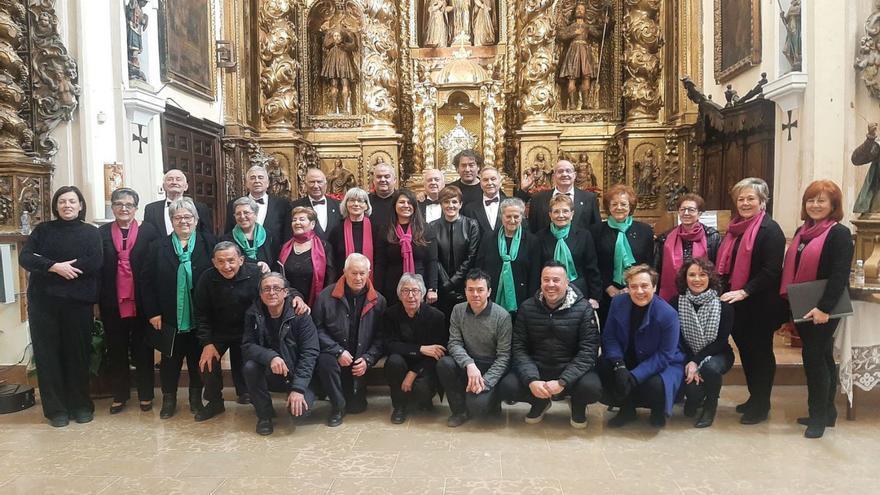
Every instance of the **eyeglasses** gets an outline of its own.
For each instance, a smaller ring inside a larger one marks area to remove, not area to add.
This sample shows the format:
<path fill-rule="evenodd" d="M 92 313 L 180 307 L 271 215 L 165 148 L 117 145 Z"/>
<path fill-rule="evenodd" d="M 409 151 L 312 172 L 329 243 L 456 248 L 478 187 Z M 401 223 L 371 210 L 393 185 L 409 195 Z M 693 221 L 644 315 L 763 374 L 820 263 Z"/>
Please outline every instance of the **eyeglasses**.
<path fill-rule="evenodd" d="M 172 220 L 179 223 L 182 222 L 187 222 L 187 223 L 191 222 L 196 218 L 192 215 L 176 215 L 172 217 Z"/>
<path fill-rule="evenodd" d="M 128 203 L 118 202 L 118 201 L 111 204 L 113 208 L 123 209 L 127 209 L 129 210 L 137 208 L 137 205 L 133 203 Z"/>
<path fill-rule="evenodd" d="M 408 296 L 418 296 L 422 293 L 421 289 L 415 288 L 405 288 L 400 290 L 401 294 L 401 295 Z"/>
<path fill-rule="evenodd" d="M 689 207 L 684 207 L 677 210 L 682 214 L 693 214 L 698 212 L 699 211 L 697 208 Z"/>
<path fill-rule="evenodd" d="M 265 287 L 261 288 L 261 292 L 265 294 L 280 293 L 282 293 L 287 290 L 285 287 L 271 286 L 267 286 L 269 287 Z"/>
<path fill-rule="evenodd" d="M 350 203 L 362 204 L 366 204 L 366 200 L 359 198 L 349 198 L 347 202 Z"/>
<path fill-rule="evenodd" d="M 242 218 L 253 216 L 255 213 L 251 211 L 239 211 L 234 214 L 235 217 Z"/>

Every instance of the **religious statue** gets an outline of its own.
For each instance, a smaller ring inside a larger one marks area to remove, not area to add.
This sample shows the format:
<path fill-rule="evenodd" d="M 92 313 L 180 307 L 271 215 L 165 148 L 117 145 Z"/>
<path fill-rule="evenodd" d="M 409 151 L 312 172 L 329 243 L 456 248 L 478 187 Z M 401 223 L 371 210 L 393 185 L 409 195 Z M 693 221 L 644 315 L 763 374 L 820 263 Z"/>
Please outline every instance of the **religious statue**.
<path fill-rule="evenodd" d="M 526 168 L 521 183 L 521 188 L 526 191 L 546 189 L 552 186 L 552 182 L 553 170 L 546 158 L 544 153 L 539 151 L 535 156 L 535 158 L 531 165 Z"/>
<path fill-rule="evenodd" d="M 463 43 L 469 43 L 471 34 L 470 19 L 470 0 L 452 0 L 453 24 L 453 41 L 459 41 Z"/>
<path fill-rule="evenodd" d="M 646 152 L 642 160 L 635 162 L 636 180 L 636 192 L 638 196 L 653 196 L 655 193 L 655 182 L 656 160 L 654 156 L 654 150 L 649 148 Z"/>
<path fill-rule="evenodd" d="M 585 109 L 590 107 L 590 101 L 589 97 L 592 81 L 598 77 L 599 68 L 593 55 L 593 47 L 589 38 L 602 36 L 602 32 L 595 27 L 587 23 L 587 9 L 586 4 L 578 2 L 572 12 L 571 23 L 559 28 L 558 38 L 564 42 L 568 42 L 564 49 L 559 66 L 559 78 L 566 82 L 567 109 L 572 110 Z"/>
<path fill-rule="evenodd" d="M 128 60 L 129 78 L 145 81 L 145 76 L 140 67 L 139 56 L 143 49 L 142 36 L 148 22 L 148 17 L 143 9 L 149 0 L 129 0 L 126 6 L 127 32 Z"/>
<path fill-rule="evenodd" d="M 575 166 L 576 174 L 576 179 L 575 186 L 583 190 L 588 190 L 598 186 L 597 180 L 591 162 L 590 164 L 589 156 L 585 153 L 581 153 Z"/>
<path fill-rule="evenodd" d="M 877 141 L 877 122 L 868 124 L 866 140 L 852 152 L 851 160 L 854 165 L 858 166 L 870 163 L 868 173 L 853 207 L 853 213 L 880 213 L 880 145 Z"/>
<path fill-rule="evenodd" d="M 448 47 L 448 13 L 453 9 L 447 4 L 447 0 L 426 0 L 427 10 L 426 33 L 423 45 L 426 47 Z"/>
<path fill-rule="evenodd" d="M 495 44 L 495 37 L 494 16 L 492 12 L 493 0 L 474 0 L 474 17 L 473 26 L 474 46 L 489 46 Z"/>
<path fill-rule="evenodd" d="M 275 196 L 288 197 L 291 190 L 291 180 L 277 164 L 273 164 L 268 170 L 270 189 L 270 193 Z"/>
<path fill-rule="evenodd" d="M 348 189 L 356 187 L 356 181 L 353 173 L 344 168 L 343 163 L 341 159 L 337 159 L 334 163 L 334 170 L 327 176 L 328 184 L 328 193 L 334 195 L 340 195 L 340 197 L 346 193 Z"/>
<path fill-rule="evenodd" d="M 802 62 L 801 41 L 801 7 L 800 0 L 791 0 L 788 12 L 780 12 L 780 16 L 785 26 L 786 32 L 786 37 L 783 49 L 783 53 L 790 65 L 793 71 L 800 71 Z"/>
<path fill-rule="evenodd" d="M 350 114 L 352 110 L 351 99 L 351 87 L 356 77 L 356 69 L 352 54 L 357 50 L 357 41 L 353 33 L 338 23 L 336 26 L 332 26 L 325 32 L 323 44 L 324 53 L 321 76 L 330 82 L 330 93 L 331 107 L 334 113 L 343 113 Z"/>

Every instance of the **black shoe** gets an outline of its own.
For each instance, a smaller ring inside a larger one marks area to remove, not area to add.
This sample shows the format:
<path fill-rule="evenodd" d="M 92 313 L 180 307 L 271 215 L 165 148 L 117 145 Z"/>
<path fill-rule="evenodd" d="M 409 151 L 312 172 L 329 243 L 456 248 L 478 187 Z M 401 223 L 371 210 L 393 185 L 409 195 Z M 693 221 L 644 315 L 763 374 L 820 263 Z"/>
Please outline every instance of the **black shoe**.
<path fill-rule="evenodd" d="M 573 428 L 578 429 L 585 429 L 587 426 L 587 420 L 586 407 L 582 410 L 573 408 L 570 420 L 570 424 Z"/>
<path fill-rule="evenodd" d="M 717 405 L 712 405 L 706 404 L 698 420 L 694 424 L 695 428 L 704 428 L 709 427 L 713 424 L 717 409 Z"/>
<path fill-rule="evenodd" d="M 768 419 L 768 412 L 758 411 L 748 411 L 740 418 L 740 423 L 744 425 L 753 425 L 761 423 Z"/>
<path fill-rule="evenodd" d="M 148 400 L 150 401 L 140 401 L 139 406 L 141 411 L 146 412 L 152 411 L 153 407 L 152 400 Z"/>
<path fill-rule="evenodd" d="M 684 416 L 691 418 L 695 417 L 697 413 L 700 404 L 696 401 L 686 400 L 684 406 L 683 412 Z"/>
<path fill-rule="evenodd" d="M 661 428 L 666 426 L 666 415 L 665 410 L 661 409 L 652 409 L 649 420 L 650 425 L 657 428 Z"/>
<path fill-rule="evenodd" d="M 634 408 L 620 408 L 620 409 L 616 416 L 608 421 L 608 427 L 613 428 L 618 428 L 623 426 L 633 421 L 637 418 L 636 412 Z"/>
<path fill-rule="evenodd" d="M 110 405 L 109 411 L 111 415 L 117 414 L 121 412 L 125 409 L 127 403 L 123 402 L 118 402 L 120 403 L 114 403 Z"/>
<path fill-rule="evenodd" d="M 750 409 L 752 405 L 751 398 L 747 400 L 747 401 L 736 406 L 735 411 L 740 414 L 744 414 L 745 413 Z"/>
<path fill-rule="evenodd" d="M 543 419 L 546 412 L 550 409 L 552 405 L 552 401 L 548 401 L 543 404 L 533 405 L 523 421 L 528 424 L 535 424 L 540 423 Z"/>
<path fill-rule="evenodd" d="M 328 418 L 327 421 L 327 427 L 337 427 L 343 423 L 343 418 L 346 412 L 339 410 L 334 410 Z"/>
<path fill-rule="evenodd" d="M 69 425 L 69 418 L 67 414 L 58 414 L 49 419 L 49 424 L 53 427 L 59 428 L 60 427 L 65 427 Z"/>
<path fill-rule="evenodd" d="M 73 413 L 73 418 L 77 424 L 85 424 L 91 422 L 94 418 L 94 413 L 91 411 L 85 410 L 81 410 Z"/>
<path fill-rule="evenodd" d="M 825 426 L 820 424 L 818 425 L 809 425 L 806 429 L 804 435 L 805 438 L 815 439 L 816 438 L 821 438 L 824 434 Z"/>
<path fill-rule="evenodd" d="M 393 409 L 391 416 L 391 424 L 402 424 L 406 421 L 407 417 L 407 412 L 405 407 L 397 407 Z"/>
<path fill-rule="evenodd" d="M 463 424 L 468 421 L 469 417 L 467 413 L 451 414 L 447 420 L 447 426 L 452 428 L 461 426 Z"/>
<path fill-rule="evenodd" d="M 265 419 L 258 419 L 256 426 L 256 433 L 263 436 L 271 435 L 274 430 L 273 424 L 271 418 L 267 418 Z"/>
<path fill-rule="evenodd" d="M 222 401 L 212 401 L 195 413 L 194 418 L 196 422 L 204 421 L 210 419 L 218 414 L 225 412 L 225 407 Z"/>
<path fill-rule="evenodd" d="M 189 391 L 189 396 L 190 412 L 195 413 L 199 412 L 204 406 L 202 402 L 202 388 L 190 388 Z"/>
<path fill-rule="evenodd" d="M 833 414 L 829 414 L 826 418 L 825 425 L 827 427 L 835 427 L 836 424 L 837 414 L 834 410 Z M 801 417 L 797 419 L 797 423 L 806 426 L 811 426 L 811 421 L 810 417 Z"/>
<path fill-rule="evenodd" d="M 174 416 L 176 412 L 176 394 L 172 393 L 164 393 L 163 398 L 162 406 L 160 410 L 160 419 L 168 419 Z"/>
<path fill-rule="evenodd" d="M 251 398 L 249 394 L 248 393 L 244 393 L 240 395 L 237 398 L 236 403 L 244 405 L 251 404 Z"/>

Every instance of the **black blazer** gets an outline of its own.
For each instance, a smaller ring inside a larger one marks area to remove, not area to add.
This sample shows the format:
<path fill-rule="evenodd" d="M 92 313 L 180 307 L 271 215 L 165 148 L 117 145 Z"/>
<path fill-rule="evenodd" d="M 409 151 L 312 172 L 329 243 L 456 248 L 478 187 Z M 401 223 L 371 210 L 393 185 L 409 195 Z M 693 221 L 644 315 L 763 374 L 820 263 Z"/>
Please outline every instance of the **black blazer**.
<path fill-rule="evenodd" d="M 597 258 L 595 246 L 592 236 L 588 230 L 572 226 L 565 242 L 571 252 L 578 274 L 578 278 L 572 282 L 580 291 L 585 298 L 600 301 L 604 292 L 601 283 L 601 278 L 597 263 Z M 538 236 L 541 244 L 541 267 L 546 262 L 555 259 L 554 255 L 557 242 L 549 228 L 545 228 Z"/>
<path fill-rule="evenodd" d="M 602 221 L 597 197 L 595 193 L 574 188 L 574 197 L 572 225 L 584 229 L 589 229 L 591 225 L 598 224 Z M 529 202 L 529 225 L 531 232 L 537 233 L 549 227 L 550 223 L 549 212 L 549 204 L 552 197 L 553 189 L 539 192 L 532 196 Z"/>
<path fill-rule="evenodd" d="M 428 203 L 440 205 L 439 199 L 436 202 L 427 198 L 424 200 L 418 202 L 418 206 L 420 213 L 421 211 L 422 216 L 426 223 L 429 223 L 426 216 L 426 208 Z M 441 219 L 442 217 L 442 209 L 441 211 Z"/>
<path fill-rule="evenodd" d="M 696 353 L 691 349 L 687 342 L 683 332 L 680 336 L 679 341 L 680 348 L 686 357 L 687 361 L 693 361 L 699 365 L 703 359 L 709 356 L 724 355 L 728 355 L 732 364 L 734 357 L 729 341 L 729 338 L 732 330 L 735 315 L 733 306 L 725 302 L 721 302 L 721 313 L 718 332 L 715 340 L 704 347 L 700 352 Z M 676 295 L 670 302 L 670 306 L 678 312 L 680 296 Z"/>
<path fill-rule="evenodd" d="M 267 263 L 272 271 L 279 271 L 276 261 L 280 252 L 280 248 L 281 244 L 276 240 L 267 231 L 267 238 L 263 245 L 258 249 L 256 258 L 250 258 L 244 253 L 244 249 L 239 245 L 247 262 L 256 263 L 261 261 Z M 218 242 L 228 241 L 237 244 L 230 231 L 219 238 Z"/>
<path fill-rule="evenodd" d="M 494 230 L 491 226 L 485 210 L 484 200 L 482 196 L 476 201 L 472 201 L 465 204 L 460 211 L 461 215 L 471 218 L 477 221 L 483 238 L 493 237 L 493 234 L 497 233 L 497 229 L 501 226 L 501 218 L 500 220 L 501 210 L 499 207 Z M 501 191 L 499 203 L 508 197 Z"/>
<path fill-rule="evenodd" d="M 319 238 L 325 241 L 327 240 L 330 232 L 338 225 L 342 222 L 342 218 L 340 206 L 340 202 L 332 198 L 325 196 L 327 211 L 327 224 L 326 229 L 321 227 L 320 222 L 316 222 L 314 231 Z M 290 211 L 297 207 L 312 207 L 310 197 L 306 196 L 290 203 Z M 290 222 L 287 223 L 289 228 Z"/>
<path fill-rule="evenodd" d="M 397 297 L 396 291 L 398 283 L 403 273 L 403 261 L 398 243 L 389 242 L 385 234 L 381 233 L 373 237 L 374 247 L 374 261 L 375 267 L 373 279 L 377 289 L 385 297 L 392 300 Z M 416 273 L 423 275 L 427 290 L 438 290 L 438 282 L 437 243 L 430 228 L 425 228 L 424 237 L 428 244 L 424 246 L 413 244 L 413 255 Z"/>
<path fill-rule="evenodd" d="M 102 314 L 118 314 L 117 289 L 117 283 L 116 279 L 118 262 L 118 254 L 112 240 L 111 230 L 112 222 L 99 227 L 103 250 L 103 265 L 101 271 L 101 284 L 99 300 L 99 304 Z M 150 246 L 159 236 L 154 226 L 147 223 L 139 223 L 137 239 L 131 251 L 130 260 L 134 282 L 138 317 L 144 317 L 143 298 L 143 281 L 149 270 L 148 260 L 150 253 Z"/>
<path fill-rule="evenodd" d="M 541 255 L 541 247 L 538 237 L 530 233 L 524 226 L 520 243 L 520 250 L 516 259 L 511 262 L 512 271 L 515 284 L 517 305 L 521 306 L 524 301 L 535 294 L 540 289 Z M 476 266 L 490 273 L 493 291 L 493 301 L 495 300 L 503 263 L 498 249 L 497 236 L 489 238 L 483 238 L 478 253 Z"/>
<path fill-rule="evenodd" d="M 266 216 L 262 225 L 266 230 L 268 235 L 279 243 L 284 242 L 292 236 L 290 207 L 290 203 L 287 199 L 277 196 L 267 195 L 268 199 L 266 205 L 257 205 L 261 208 L 267 208 Z M 234 217 L 233 205 L 235 200 L 230 200 L 227 205 L 226 222 L 224 231 L 227 233 L 232 231 L 236 223 Z"/>
<path fill-rule="evenodd" d="M 165 210 L 165 204 L 166 200 L 158 200 L 146 205 L 144 209 L 144 223 L 149 223 L 155 228 L 158 236 L 171 234 L 166 231 L 165 222 L 166 211 Z M 214 234 L 213 217 L 212 211 L 206 204 L 196 201 L 194 201 L 199 217 L 199 222 L 197 228 L 198 233 L 209 233 Z"/>
<path fill-rule="evenodd" d="M 825 290 L 817 305 L 818 309 L 829 314 L 834 308 L 844 291 L 848 289 L 852 259 L 854 250 L 851 231 L 844 225 L 836 224 L 830 230 L 822 249 L 817 270 L 817 280 L 828 279 Z M 797 247 L 793 245 L 788 249 L 796 249 Z"/>
<path fill-rule="evenodd" d="M 464 281 L 467 274 L 474 267 L 480 242 L 480 228 L 474 219 L 459 215 L 458 219 L 453 223 L 452 238 L 450 238 L 449 224 L 443 217 L 432 222 L 429 227 L 436 239 L 438 256 L 438 282 L 441 293 L 464 298 Z M 448 260 L 450 251 L 454 252 L 454 260 L 457 266 L 449 266 Z"/>
<path fill-rule="evenodd" d="M 601 278 L 603 295 L 606 288 L 614 284 L 613 280 L 614 252 L 618 231 L 608 226 L 606 220 L 601 223 L 593 225 L 590 229 L 596 248 L 597 262 Z M 634 220 L 627 233 L 626 237 L 629 242 L 636 264 L 652 264 L 654 257 L 654 238 L 652 228 L 647 224 Z"/>

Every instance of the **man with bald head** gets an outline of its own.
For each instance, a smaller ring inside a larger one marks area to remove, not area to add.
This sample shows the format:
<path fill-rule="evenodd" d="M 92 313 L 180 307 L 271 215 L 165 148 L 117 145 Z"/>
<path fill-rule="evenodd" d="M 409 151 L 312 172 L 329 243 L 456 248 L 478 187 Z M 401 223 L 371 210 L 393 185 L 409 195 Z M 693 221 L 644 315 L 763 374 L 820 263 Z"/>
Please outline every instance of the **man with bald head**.
<path fill-rule="evenodd" d="M 418 205 L 427 224 L 442 217 L 443 215 L 441 206 L 439 200 L 439 193 L 445 186 L 445 178 L 442 171 L 435 169 L 426 169 L 424 172 L 424 182 L 425 198 Z"/>
<path fill-rule="evenodd" d="M 570 161 L 562 159 L 557 162 L 553 172 L 553 190 L 543 191 L 531 195 L 526 191 L 534 184 L 534 177 L 523 177 L 521 187 L 516 195 L 525 201 L 529 201 L 529 227 L 531 232 L 536 233 L 550 226 L 549 209 L 550 199 L 559 194 L 566 194 L 572 199 L 574 214 L 571 224 L 586 229 L 591 225 L 600 223 L 601 219 L 597 196 L 595 193 L 581 190 L 575 187 L 576 173 L 574 166 Z"/>
<path fill-rule="evenodd" d="M 184 173 L 177 169 L 170 169 L 164 174 L 162 187 L 165 193 L 165 199 L 152 202 L 146 205 L 144 209 L 144 222 L 152 224 L 159 232 L 169 236 L 173 229 L 167 209 L 172 202 L 183 197 L 188 188 L 188 180 Z M 196 229 L 200 232 L 208 232 L 213 233 L 213 216 L 211 210 L 204 203 L 193 201 L 200 218 Z"/>
<path fill-rule="evenodd" d="M 372 207 L 372 212 L 370 215 L 370 219 L 374 232 L 383 233 L 390 220 L 391 211 L 393 207 L 391 198 L 397 187 L 397 176 L 395 168 L 382 160 L 374 165 L 372 172 L 372 181 L 373 191 L 369 195 L 369 200 Z"/>
<path fill-rule="evenodd" d="M 255 201 L 258 207 L 256 222 L 264 227 L 272 241 L 282 245 L 292 236 L 290 214 L 291 209 L 289 200 L 283 197 L 268 195 L 270 184 L 268 171 L 262 166 L 254 165 L 246 173 L 245 180 L 246 196 Z M 236 225 L 234 214 L 234 203 L 237 198 L 231 198 L 228 203 L 225 228 L 226 232 L 231 232 Z"/>
<path fill-rule="evenodd" d="M 316 213 L 317 219 L 314 231 L 319 238 L 326 241 L 329 233 L 342 221 L 339 201 L 326 196 L 327 180 L 323 171 L 317 168 L 310 168 L 305 176 L 307 195 L 291 203 L 291 209 L 298 207 L 305 207 L 310 208 Z"/>

